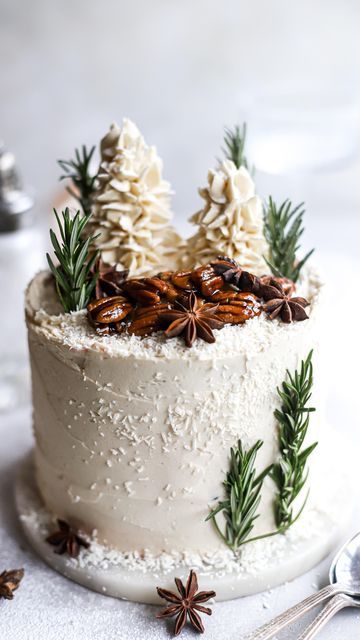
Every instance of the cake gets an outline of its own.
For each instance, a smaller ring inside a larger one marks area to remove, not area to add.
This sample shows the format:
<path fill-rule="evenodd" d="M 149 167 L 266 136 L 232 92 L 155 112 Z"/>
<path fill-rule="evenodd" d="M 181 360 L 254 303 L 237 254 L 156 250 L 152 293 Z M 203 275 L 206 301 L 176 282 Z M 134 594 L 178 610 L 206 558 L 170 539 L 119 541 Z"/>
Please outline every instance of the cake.
<path fill-rule="evenodd" d="M 322 326 L 323 283 L 312 265 L 289 251 L 287 264 L 280 248 L 295 239 L 286 225 L 297 216 L 296 240 L 300 236 L 303 211 L 286 202 L 278 209 L 270 199 L 263 224 L 262 205 L 244 160 L 227 157 L 209 176 L 209 186 L 201 191 L 205 208 L 192 219 L 200 228 L 186 243 L 170 225 L 169 185 L 161 179 L 161 164 L 154 149 L 147 147 L 137 128 L 126 119 L 122 128 L 113 125 L 101 144 L 101 158 L 93 195 L 93 210 L 75 214 L 64 211 L 57 242 L 52 238 L 59 266 L 49 258 L 50 270 L 37 274 L 26 291 L 26 309 L 32 377 L 35 439 L 34 472 L 44 518 L 43 537 L 71 556 L 60 570 L 77 579 L 76 572 L 91 573 L 91 568 L 101 568 L 101 576 L 88 583 L 111 594 L 145 601 L 157 599 L 149 594 L 159 576 L 170 577 L 194 568 L 213 582 L 221 599 L 249 593 L 291 578 L 305 570 L 327 552 L 335 525 L 328 500 L 324 498 L 324 468 L 329 464 L 324 435 L 320 337 Z M 70 528 L 78 542 L 76 553 L 51 536 L 57 521 Z M 132 576 L 141 574 L 142 585 L 133 589 Z M 72 244 L 78 263 L 63 251 Z M 71 289 L 63 279 L 71 278 L 78 283 Z"/>

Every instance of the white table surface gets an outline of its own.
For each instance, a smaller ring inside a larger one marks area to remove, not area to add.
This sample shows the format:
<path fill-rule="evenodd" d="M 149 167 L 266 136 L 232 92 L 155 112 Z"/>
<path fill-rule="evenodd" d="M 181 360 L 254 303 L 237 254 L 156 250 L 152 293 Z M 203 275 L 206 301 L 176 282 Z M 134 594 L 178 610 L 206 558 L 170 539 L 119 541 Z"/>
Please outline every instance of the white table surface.
<path fill-rule="evenodd" d="M 113 638 L 124 640 L 160 639 L 170 637 L 167 625 L 154 619 L 155 607 L 124 602 L 96 594 L 67 580 L 50 569 L 33 553 L 23 536 L 14 508 L 13 489 L 17 464 L 32 445 L 31 411 L 28 406 L 0 417 L 0 568 L 25 567 L 26 575 L 12 602 L 0 601 L 0 638 L 10 637 L 16 640 L 75 640 L 82 636 L 87 639 L 106 640 Z M 329 324 L 324 328 L 324 339 L 327 343 L 327 356 L 329 364 L 328 399 L 327 408 L 328 418 L 359 451 L 360 433 L 358 419 L 358 311 L 356 277 L 358 270 L 357 254 L 358 216 L 351 218 L 350 232 L 339 220 L 335 222 L 329 234 L 324 238 L 324 221 L 320 219 L 312 225 L 311 236 L 320 247 L 317 258 L 329 282 L 329 309 L 336 312 L 328 315 Z M 268 592 L 234 601 L 214 605 L 212 618 L 205 618 L 207 638 L 215 640 L 238 638 L 279 613 L 287 607 L 325 585 L 330 557 L 307 574 L 292 582 Z M 326 640 L 354 640 L 359 637 L 360 615 L 357 610 L 340 612 L 318 639 Z M 295 640 L 301 627 L 313 617 L 314 612 L 299 624 L 277 637 Z M 360 508 L 349 528 L 349 536 L 360 527 Z M 346 332 L 340 333 L 339 318 L 345 319 L 343 309 L 347 309 Z M 349 249 L 334 260 L 335 249 L 339 244 Z M 187 638 L 195 637 L 191 630 L 185 630 L 182 637 Z"/>

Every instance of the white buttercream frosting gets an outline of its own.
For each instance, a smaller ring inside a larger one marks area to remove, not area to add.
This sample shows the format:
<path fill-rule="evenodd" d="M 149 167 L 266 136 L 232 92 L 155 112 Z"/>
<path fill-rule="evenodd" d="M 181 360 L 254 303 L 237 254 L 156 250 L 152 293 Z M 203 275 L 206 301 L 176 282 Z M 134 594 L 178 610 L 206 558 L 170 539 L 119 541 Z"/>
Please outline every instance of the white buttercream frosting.
<path fill-rule="evenodd" d="M 128 268 L 133 276 L 174 266 L 175 253 L 182 240 L 171 225 L 172 214 L 170 209 L 171 193 L 170 184 L 162 178 L 162 162 L 157 153 L 155 147 L 149 147 L 135 124 L 128 119 L 124 119 L 122 129 L 115 123 L 100 143 L 101 163 L 98 175 L 99 189 L 95 199 L 95 206 L 92 221 L 92 232 L 101 234 L 94 244 L 101 250 L 103 260 L 110 264 L 118 263 L 124 268 Z"/>
<path fill-rule="evenodd" d="M 205 188 L 201 188 L 199 192 L 205 203 L 202 209 L 189 218 L 191 222 L 199 226 L 198 231 L 189 239 L 186 254 L 185 261 L 188 266 L 209 261 L 222 254 L 239 261 L 242 267 L 259 275 L 266 271 L 266 265 L 263 257 L 267 251 L 267 245 L 263 233 L 263 215 L 261 199 L 255 194 L 255 184 L 248 170 L 243 165 L 238 169 L 231 160 L 224 160 L 217 170 L 210 170 L 208 174 L 208 184 Z"/>
<path fill-rule="evenodd" d="M 86 531 L 97 530 L 98 539 L 126 552 L 177 553 L 193 552 L 212 553 L 225 548 L 206 516 L 221 494 L 221 484 L 227 468 L 229 449 L 240 437 L 246 447 L 260 439 L 265 441 L 257 460 L 259 471 L 275 460 L 278 450 L 277 427 L 273 412 L 278 403 L 276 388 L 281 384 L 287 369 L 294 370 L 311 349 L 317 345 L 321 285 L 316 275 L 310 273 L 299 292 L 310 300 L 310 320 L 286 325 L 277 320 L 271 322 L 264 314 L 239 326 L 227 326 L 216 333 L 215 345 L 198 341 L 188 350 L 179 338 L 166 341 L 161 333 L 142 339 L 129 335 L 97 336 L 82 312 L 63 314 L 58 307 L 52 283 L 47 273 L 41 273 L 32 281 L 27 292 L 26 310 L 32 368 L 37 482 L 47 507 L 55 514 L 70 521 Z M 263 533 L 274 528 L 272 505 L 275 487 L 268 478 L 263 487 L 260 515 L 253 533 Z M 318 439 L 322 412 L 318 411 L 310 426 L 309 443 Z M 319 361 L 315 354 L 314 405 L 319 407 Z"/>

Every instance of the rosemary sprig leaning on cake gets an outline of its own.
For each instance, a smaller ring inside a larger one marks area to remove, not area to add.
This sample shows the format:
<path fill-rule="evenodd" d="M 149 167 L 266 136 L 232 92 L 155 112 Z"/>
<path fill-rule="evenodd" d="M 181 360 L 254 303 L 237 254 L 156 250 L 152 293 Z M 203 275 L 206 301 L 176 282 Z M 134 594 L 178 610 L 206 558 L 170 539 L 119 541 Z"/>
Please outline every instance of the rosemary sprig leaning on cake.
<path fill-rule="evenodd" d="M 222 540 L 235 552 L 244 544 L 283 533 L 289 529 L 298 519 L 303 511 L 309 494 L 307 494 L 300 509 L 294 515 L 294 503 L 305 485 L 308 475 L 306 464 L 310 455 L 317 445 L 317 442 L 303 449 L 304 441 L 308 430 L 310 415 L 315 409 L 307 406 L 310 399 L 313 382 L 312 350 L 305 360 L 301 362 L 300 371 L 296 371 L 293 376 L 287 371 L 288 379 L 284 381 L 278 392 L 282 402 L 281 408 L 275 410 L 275 416 L 279 424 L 279 443 L 280 453 L 279 460 L 265 469 L 262 473 L 257 476 L 255 467 L 257 454 L 263 443 L 260 439 L 248 451 L 244 450 L 240 439 L 236 448 L 230 448 L 230 466 L 224 482 L 225 497 L 208 515 L 207 520 L 212 519 L 215 527 Z M 277 488 L 277 492 L 274 502 L 275 530 L 253 537 L 249 537 L 254 526 L 255 521 L 259 516 L 258 510 L 261 500 L 261 491 L 263 482 L 267 476 L 272 478 Z M 225 528 L 223 532 L 215 518 L 221 511 L 225 520 Z"/>
<path fill-rule="evenodd" d="M 244 450 L 240 439 L 237 446 L 230 449 L 230 467 L 223 484 L 225 491 L 225 500 L 219 502 L 218 506 L 210 512 L 206 520 L 212 519 L 217 532 L 226 544 L 234 551 L 247 542 L 263 537 L 267 537 L 269 534 L 250 539 L 248 537 L 253 529 L 255 520 L 259 517 L 257 513 L 261 498 L 261 490 L 264 479 L 269 474 L 272 465 L 265 469 L 260 475 L 256 476 L 255 463 L 258 451 L 264 443 L 259 439 L 248 451 Z M 222 512 L 225 519 L 225 532 L 222 532 L 216 519 L 218 512 Z"/>
<path fill-rule="evenodd" d="M 307 406 L 310 399 L 313 382 L 313 373 L 312 356 L 313 350 L 301 364 L 300 371 L 296 371 L 293 376 L 287 371 L 288 379 L 284 381 L 278 392 L 282 402 L 281 408 L 274 410 L 279 426 L 280 459 L 272 468 L 270 474 L 275 483 L 278 490 L 274 506 L 276 526 L 279 532 L 284 533 L 300 516 L 308 499 L 308 492 L 300 509 L 294 515 L 294 502 L 304 487 L 308 476 L 306 465 L 308 458 L 318 443 L 313 443 L 303 450 L 303 445 L 308 429 L 310 418 L 310 413 L 315 411 L 315 408 Z"/>
<path fill-rule="evenodd" d="M 303 222 L 303 216 L 305 212 L 303 203 L 293 207 L 291 201 L 287 199 L 279 206 L 276 205 L 271 196 L 265 208 L 264 225 L 264 234 L 269 246 L 269 257 L 265 259 L 272 272 L 275 276 L 288 278 L 296 283 L 299 278 L 301 270 L 315 249 L 310 250 L 301 260 L 297 261 L 297 252 L 300 246 L 299 241 L 304 231 Z"/>
<path fill-rule="evenodd" d="M 56 267 L 48 253 L 47 260 L 55 281 L 58 296 L 65 312 L 78 311 L 86 307 L 90 300 L 97 281 L 97 273 L 93 272 L 98 256 L 98 251 L 89 251 L 96 236 L 83 237 L 84 230 L 91 216 L 91 213 L 82 215 L 79 210 L 72 219 L 69 209 L 67 208 L 62 213 L 62 221 L 54 208 L 54 212 L 59 228 L 61 241 L 59 242 L 54 231 L 50 229 L 50 236 L 55 255 L 59 262 Z"/>
<path fill-rule="evenodd" d="M 64 172 L 59 180 L 70 179 L 75 189 L 71 187 L 67 187 L 68 193 L 76 199 L 80 204 L 82 209 L 85 214 L 89 213 L 91 210 L 93 195 L 96 189 L 96 174 L 91 176 L 90 169 L 90 165 L 93 154 L 95 150 L 95 145 L 88 151 L 86 146 L 82 145 L 81 151 L 75 148 L 75 159 L 65 160 L 59 160 L 58 163 Z"/>

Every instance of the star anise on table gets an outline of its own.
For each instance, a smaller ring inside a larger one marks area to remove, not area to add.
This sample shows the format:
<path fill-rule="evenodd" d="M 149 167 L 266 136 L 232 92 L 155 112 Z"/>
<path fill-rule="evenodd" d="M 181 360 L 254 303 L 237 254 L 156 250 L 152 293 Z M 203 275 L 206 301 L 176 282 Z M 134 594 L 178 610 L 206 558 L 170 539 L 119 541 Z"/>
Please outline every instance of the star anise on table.
<path fill-rule="evenodd" d="M 162 324 L 168 324 L 165 333 L 167 338 L 182 336 L 187 347 L 191 347 L 196 339 L 199 338 L 209 343 L 215 342 L 215 338 L 213 334 L 213 329 L 219 329 L 223 328 L 224 324 L 216 315 L 219 306 L 209 303 L 200 305 L 195 293 L 191 292 L 185 304 L 177 303 L 177 307 L 164 312 L 160 314 L 160 320 Z"/>
<path fill-rule="evenodd" d="M 4 598 L 9 600 L 13 599 L 14 595 L 14 591 L 18 588 L 21 581 L 24 575 L 24 569 L 19 569 L 17 570 L 3 571 L 0 575 L 0 598 Z"/>
<path fill-rule="evenodd" d="M 217 595 L 214 591 L 201 591 L 197 593 L 198 589 L 198 583 L 196 573 L 191 570 L 185 586 L 179 578 L 175 578 L 175 583 L 179 594 L 157 587 L 157 593 L 161 597 L 172 604 L 159 612 L 156 617 L 160 619 L 176 616 L 176 620 L 174 632 L 175 636 L 179 635 L 185 626 L 187 619 L 194 628 L 202 634 L 204 631 L 204 626 L 198 611 L 211 616 L 212 612 L 210 608 L 201 605 Z"/>
<path fill-rule="evenodd" d="M 263 306 L 263 310 L 268 314 L 271 320 L 272 320 L 279 316 L 283 322 L 290 323 L 293 321 L 301 321 L 309 318 L 305 310 L 309 303 L 305 298 L 299 297 L 292 297 L 286 293 L 280 283 L 279 283 L 274 280 L 268 285 L 263 285 L 262 290 L 262 296 L 266 302 Z"/>
<path fill-rule="evenodd" d="M 46 538 L 46 542 L 47 542 L 55 547 L 55 553 L 60 555 L 67 553 L 70 557 L 75 558 L 79 555 L 80 549 L 81 546 L 87 549 L 90 546 L 88 542 L 73 529 L 72 529 L 68 523 L 63 520 L 59 519 L 57 521 L 59 529 Z"/>
<path fill-rule="evenodd" d="M 109 296 L 120 295 L 122 290 L 121 288 L 127 278 L 129 272 L 126 270 L 119 271 L 115 266 L 106 264 L 100 258 L 94 266 L 93 273 L 98 275 L 95 287 L 95 299 L 97 300 Z"/>

